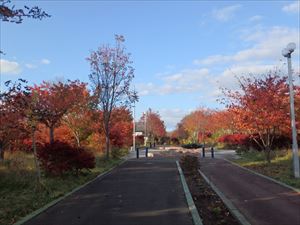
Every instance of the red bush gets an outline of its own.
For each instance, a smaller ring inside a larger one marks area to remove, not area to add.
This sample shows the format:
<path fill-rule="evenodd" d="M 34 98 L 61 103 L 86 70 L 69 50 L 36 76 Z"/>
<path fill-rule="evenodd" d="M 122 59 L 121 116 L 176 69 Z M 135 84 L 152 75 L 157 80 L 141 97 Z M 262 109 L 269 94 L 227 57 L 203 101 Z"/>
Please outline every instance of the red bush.
<path fill-rule="evenodd" d="M 57 141 L 52 144 L 46 144 L 38 150 L 38 157 L 41 163 L 42 167 L 46 173 L 54 175 L 61 175 L 65 172 L 69 171 L 78 173 L 81 169 L 90 169 L 95 167 L 95 158 L 93 154 L 89 152 L 82 148 L 75 148 L 66 143 Z"/>
<path fill-rule="evenodd" d="M 249 141 L 249 136 L 244 134 L 233 134 L 229 135 L 224 135 L 219 138 L 218 141 L 226 144 L 235 145 L 246 145 L 244 146 L 248 145 Z"/>

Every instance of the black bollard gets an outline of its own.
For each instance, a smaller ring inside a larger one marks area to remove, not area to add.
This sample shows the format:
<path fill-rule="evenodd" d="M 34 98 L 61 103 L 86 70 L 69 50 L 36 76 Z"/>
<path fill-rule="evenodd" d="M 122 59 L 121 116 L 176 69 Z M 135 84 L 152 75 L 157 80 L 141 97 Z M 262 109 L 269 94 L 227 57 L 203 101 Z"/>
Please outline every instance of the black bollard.
<path fill-rule="evenodd" d="M 136 148 L 136 157 L 138 160 L 139 156 L 139 148 Z"/>
<path fill-rule="evenodd" d="M 148 147 L 146 147 L 145 150 L 145 156 L 147 159 L 148 155 Z"/>
<path fill-rule="evenodd" d="M 205 158 L 205 147 L 202 147 L 202 157 Z"/>
<path fill-rule="evenodd" d="M 214 149 L 215 148 L 211 147 L 211 157 L 214 158 Z"/>

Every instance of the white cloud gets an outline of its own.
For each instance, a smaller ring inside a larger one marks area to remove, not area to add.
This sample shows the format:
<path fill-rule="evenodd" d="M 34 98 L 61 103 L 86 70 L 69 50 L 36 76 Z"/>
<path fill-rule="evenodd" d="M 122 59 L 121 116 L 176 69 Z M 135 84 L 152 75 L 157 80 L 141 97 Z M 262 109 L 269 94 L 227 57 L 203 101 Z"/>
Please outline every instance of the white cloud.
<path fill-rule="evenodd" d="M 281 50 L 285 47 L 287 43 L 292 42 L 296 42 L 299 47 L 299 30 L 297 29 L 285 27 L 273 27 L 267 30 L 260 28 L 254 31 L 251 29 L 244 31 L 244 35 L 241 37 L 242 41 L 251 42 L 255 43 L 251 47 L 247 49 L 241 50 L 231 55 L 220 55 L 222 54 L 208 56 L 207 58 L 202 59 L 198 60 L 194 60 L 194 64 L 207 65 L 212 65 L 218 63 L 230 63 L 251 61 L 264 60 L 277 60 L 281 58 Z M 297 55 L 300 53 L 298 48 L 294 54 Z"/>
<path fill-rule="evenodd" d="M 169 73 L 161 73 L 158 84 L 151 83 L 145 84 L 140 84 L 141 90 L 144 95 L 169 95 L 181 93 L 189 93 L 188 97 L 195 99 L 195 103 L 206 102 L 216 103 L 216 99 L 221 99 L 223 95 L 221 88 L 226 88 L 239 91 L 239 84 L 237 78 L 255 76 L 260 76 L 267 73 L 271 70 L 279 69 L 285 72 L 286 68 L 285 60 L 281 55 L 281 50 L 290 42 L 296 42 L 297 46 L 300 46 L 299 39 L 299 31 L 297 28 L 281 27 L 263 27 L 261 25 L 239 31 L 243 34 L 238 41 L 246 44 L 247 48 L 241 49 L 231 54 L 222 54 L 212 55 L 202 59 L 193 62 L 201 68 L 188 69 L 184 69 L 177 72 Z M 188 112 L 177 109 L 166 109 L 160 111 L 163 119 L 166 123 L 167 129 L 174 129 L 176 125 Z M 296 60 L 299 55 L 299 47 L 293 55 L 293 67 L 296 73 L 300 71 L 299 62 Z M 297 77 L 296 82 L 300 83 L 300 79 Z M 219 65 L 215 64 L 222 63 Z"/>
<path fill-rule="evenodd" d="M 250 23 L 251 22 L 255 22 L 260 21 L 263 17 L 259 15 L 256 15 L 249 18 Z"/>
<path fill-rule="evenodd" d="M 139 96 L 143 96 L 148 95 L 155 90 L 156 90 L 154 84 L 150 82 L 148 83 L 141 83 L 136 85 L 137 91 Z"/>
<path fill-rule="evenodd" d="M 188 69 L 180 71 L 177 73 L 160 77 L 162 81 L 163 85 L 154 85 L 153 83 L 139 84 L 137 86 L 138 91 L 140 95 L 144 95 L 155 94 L 162 95 L 182 93 L 190 93 L 195 92 L 201 89 L 206 84 L 209 77 L 209 70 L 205 68 L 199 69 Z"/>
<path fill-rule="evenodd" d="M 300 11 L 300 3 L 299 1 L 295 1 L 295 2 L 285 5 L 282 9 L 284 12 L 291 13 L 299 13 Z"/>
<path fill-rule="evenodd" d="M 0 59 L 0 74 L 7 74 L 16 75 L 20 74 L 22 70 L 21 71 L 21 67 L 18 62 L 6 60 L 4 59 Z"/>
<path fill-rule="evenodd" d="M 33 64 L 28 64 L 30 63 L 26 64 L 25 63 L 25 67 L 29 69 L 33 69 L 37 68 L 37 66 Z"/>
<path fill-rule="evenodd" d="M 50 60 L 48 59 L 42 59 L 41 62 L 41 64 L 45 64 L 46 65 L 50 64 Z"/>
<path fill-rule="evenodd" d="M 176 109 L 160 109 L 159 112 L 160 115 L 165 124 L 166 127 L 168 131 L 173 130 L 175 129 L 178 122 L 180 122 L 183 117 L 188 114 L 191 110 L 178 109 L 174 108 Z"/>
<path fill-rule="evenodd" d="M 229 76 L 234 76 L 234 75 L 238 76 L 252 74 L 262 74 L 275 69 L 274 66 L 275 65 L 257 65 L 253 64 L 255 65 L 246 65 L 242 66 L 236 65 L 238 66 L 233 66 L 232 68 L 224 70 L 224 72 L 222 73 L 223 79 L 224 77 L 227 81 Z"/>
<path fill-rule="evenodd" d="M 241 8 L 241 5 L 232 5 L 219 9 L 213 10 L 212 15 L 214 18 L 222 22 L 225 22 L 229 20 L 234 17 L 234 13 L 235 14 L 237 10 Z"/>

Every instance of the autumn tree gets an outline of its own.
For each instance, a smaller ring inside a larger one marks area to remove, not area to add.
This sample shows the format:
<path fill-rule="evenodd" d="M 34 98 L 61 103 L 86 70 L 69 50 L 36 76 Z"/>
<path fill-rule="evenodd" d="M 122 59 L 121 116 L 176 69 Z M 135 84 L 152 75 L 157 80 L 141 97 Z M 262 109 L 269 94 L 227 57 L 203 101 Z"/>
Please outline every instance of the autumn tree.
<path fill-rule="evenodd" d="M 110 139 L 112 146 L 120 148 L 128 147 L 132 145 L 132 128 L 133 130 L 132 117 L 131 112 L 127 109 L 123 107 L 119 108 L 117 108 L 112 111 L 111 130 L 110 135 Z"/>
<path fill-rule="evenodd" d="M 66 83 L 59 82 L 57 83 L 43 82 L 40 86 L 35 85 L 32 90 L 35 94 L 37 99 L 36 106 L 38 109 L 39 116 L 38 117 L 40 122 L 46 125 L 49 129 L 49 135 L 50 143 L 54 143 L 54 130 L 61 122 L 63 117 L 76 106 L 77 102 L 82 96 L 82 87 L 86 85 L 77 80 L 75 81 L 69 81 Z"/>
<path fill-rule="evenodd" d="M 187 131 L 192 142 L 196 143 L 197 142 L 202 141 L 204 142 L 206 135 L 209 133 L 211 126 L 210 120 L 212 111 L 208 109 L 203 108 L 199 108 L 186 116 L 182 119 L 182 123 L 184 127 L 185 130 Z"/>
<path fill-rule="evenodd" d="M 0 160 L 4 160 L 4 152 L 13 141 L 20 139 L 25 136 L 27 132 L 25 128 L 22 123 L 23 118 L 18 106 L 23 106 L 26 104 L 21 97 L 24 94 L 28 91 L 25 86 L 26 82 L 25 80 L 20 79 L 15 82 L 9 81 L 5 82 L 5 86 L 8 87 L 6 91 L 0 93 Z"/>
<path fill-rule="evenodd" d="M 0 0 L 0 20 L 3 22 L 8 22 L 18 24 L 22 23 L 24 18 L 40 19 L 38 20 L 40 20 L 47 17 L 51 16 L 37 6 L 32 7 L 26 6 L 23 7 L 25 8 L 16 8 L 15 5 L 11 4 L 11 0 Z M 5 53 L 1 50 L 0 48 L 0 55 Z"/>
<path fill-rule="evenodd" d="M 182 142 L 184 140 L 188 138 L 188 133 L 184 127 L 183 123 L 181 122 L 180 122 L 176 125 L 176 129 L 173 131 L 172 131 L 170 135 L 171 139 L 172 141 L 172 139 L 176 140 L 177 138 L 178 142 Z"/>
<path fill-rule="evenodd" d="M 15 5 L 11 4 L 12 0 L 0 0 L 0 17 L 1 21 L 5 22 L 9 22 L 18 24 L 22 23 L 22 22 L 24 18 L 41 19 L 51 16 L 37 6 L 32 7 L 26 6 L 22 8 L 16 8 Z"/>
<path fill-rule="evenodd" d="M 62 118 L 63 123 L 70 129 L 73 136 L 76 141 L 77 146 L 80 147 L 83 140 L 84 141 L 85 140 L 90 136 L 93 131 L 93 129 L 91 125 L 93 121 L 92 122 L 93 111 L 91 103 L 92 99 L 86 87 L 86 83 L 83 83 L 79 85 L 78 86 L 75 94 L 77 94 L 77 97 L 73 105 L 68 111 Z"/>
<path fill-rule="evenodd" d="M 142 120 L 145 126 L 145 135 L 149 138 L 151 143 L 162 138 L 166 136 L 166 129 L 164 123 L 164 122 L 160 117 L 159 113 L 157 112 L 152 111 L 152 109 L 150 109 L 144 114 L 143 114 L 140 120 L 141 122 Z"/>
<path fill-rule="evenodd" d="M 106 157 L 109 158 L 110 144 L 111 117 L 113 109 L 119 106 L 128 106 L 137 100 L 137 94 L 129 88 L 134 76 L 134 70 L 132 66 L 132 62 L 130 59 L 130 54 L 127 53 L 124 44 L 125 38 L 120 35 L 116 35 L 115 38 L 116 43 L 114 47 L 107 45 L 102 46 L 98 50 L 91 52 L 90 56 L 87 59 L 90 64 L 91 72 L 89 77 L 94 91 L 94 95 L 97 96 L 97 104 L 99 108 L 103 113 L 103 126 L 105 134 L 106 150 Z"/>
<path fill-rule="evenodd" d="M 289 121 L 288 94 L 288 87 L 286 83 L 286 77 L 279 76 L 278 72 L 271 72 L 265 75 L 248 78 L 242 77 L 239 81 L 240 91 L 223 90 L 226 97 L 226 104 L 228 108 L 234 115 L 235 123 L 241 132 L 251 135 L 252 138 L 266 154 L 266 160 L 270 163 L 270 155 L 275 137 L 283 132 L 288 127 Z"/>
<path fill-rule="evenodd" d="M 40 184 L 41 176 L 37 156 L 36 145 L 36 141 L 35 137 L 38 120 L 37 116 L 36 99 L 34 93 L 30 93 L 30 88 L 26 85 L 27 81 L 20 79 L 15 82 L 8 81 L 4 84 L 7 86 L 8 90 L 0 95 L 1 108 L 0 113 L 1 122 L 0 131 L 0 153 L 2 159 L 4 150 L 4 149 L 9 142 L 13 140 L 20 139 L 25 139 L 30 133 L 32 137 L 32 147 L 34 155 L 34 160 L 36 169 L 37 177 L 36 175 L 38 184 Z"/>

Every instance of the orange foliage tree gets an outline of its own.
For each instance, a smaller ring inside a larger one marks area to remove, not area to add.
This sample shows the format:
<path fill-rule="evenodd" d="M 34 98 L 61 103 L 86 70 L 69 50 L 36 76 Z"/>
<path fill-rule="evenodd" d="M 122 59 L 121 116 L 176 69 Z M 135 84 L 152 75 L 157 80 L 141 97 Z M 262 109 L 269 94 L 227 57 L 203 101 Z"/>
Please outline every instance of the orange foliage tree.
<path fill-rule="evenodd" d="M 150 143 L 154 143 L 157 141 L 161 141 L 164 136 L 165 138 L 166 134 L 166 129 L 164 123 L 164 122 L 160 117 L 159 113 L 157 112 L 153 112 L 152 109 L 150 109 L 144 114 L 143 114 L 140 120 L 145 126 L 145 136 L 146 136 L 150 139 Z"/>
<path fill-rule="evenodd" d="M 235 124 L 241 132 L 251 135 L 252 138 L 266 154 L 266 160 L 270 163 L 270 153 L 272 149 L 273 142 L 276 136 L 281 134 L 289 128 L 289 121 L 288 94 L 288 87 L 286 83 L 286 77 L 282 77 L 277 74 L 277 72 L 271 72 L 261 77 L 243 78 L 239 80 L 240 91 L 224 90 L 224 93 L 227 98 L 225 100 L 228 108 L 234 115 Z"/>
<path fill-rule="evenodd" d="M 181 122 L 182 122 L 184 129 L 188 132 L 189 140 L 192 142 L 197 143 L 201 140 L 204 144 L 205 139 L 211 132 L 211 124 L 210 122 L 213 111 L 209 109 L 200 108 L 192 112 L 183 118 Z"/>
<path fill-rule="evenodd" d="M 20 110 L 22 108 L 25 106 L 26 102 L 22 97 L 24 93 L 28 93 L 24 85 L 25 81 L 21 79 L 17 80 L 19 81 L 13 82 L 9 81 L 5 82 L 7 89 L 6 91 L 0 93 L 0 161 L 4 159 L 4 151 L 8 148 L 12 148 L 13 144 L 18 141 L 28 136 L 28 133 L 24 125 L 23 120 L 23 116 Z"/>
<path fill-rule="evenodd" d="M 66 83 L 59 82 L 57 83 L 43 82 L 40 86 L 35 85 L 32 89 L 32 91 L 36 96 L 36 101 L 35 105 L 38 112 L 38 120 L 49 128 L 49 135 L 50 143 L 54 143 L 54 131 L 55 127 L 59 126 L 64 116 L 75 107 L 80 100 L 83 95 L 82 91 L 86 84 L 80 82 L 77 80 L 75 81 L 69 81 Z"/>

